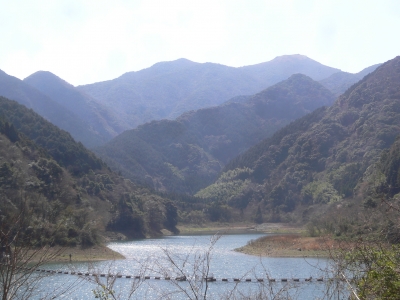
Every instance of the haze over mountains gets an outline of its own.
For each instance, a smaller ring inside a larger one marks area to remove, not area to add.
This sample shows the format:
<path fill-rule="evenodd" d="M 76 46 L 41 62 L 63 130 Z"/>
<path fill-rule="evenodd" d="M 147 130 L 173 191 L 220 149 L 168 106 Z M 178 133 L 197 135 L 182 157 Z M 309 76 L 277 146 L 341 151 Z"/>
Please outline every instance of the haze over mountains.
<path fill-rule="evenodd" d="M 80 243 L 86 238 L 96 239 L 95 230 L 113 230 L 136 236 L 159 234 L 162 227 L 174 231 L 178 217 L 189 222 L 194 219 L 215 221 L 250 220 L 256 211 L 270 221 L 307 221 L 318 205 L 343 203 L 360 195 L 366 199 L 365 206 L 373 208 L 376 203 L 377 185 L 391 198 L 396 192 L 399 144 L 394 142 L 400 131 L 400 57 L 379 66 L 372 66 L 356 74 L 350 74 L 320 64 L 304 56 L 295 55 L 279 57 L 270 62 L 241 68 L 232 68 L 215 64 L 197 64 L 184 59 L 157 64 L 150 68 L 137 72 L 128 73 L 114 80 L 76 88 L 50 72 L 38 72 L 21 81 L 0 71 L 0 93 L 20 103 L 0 97 L 0 174 L 0 188 L 8 200 L 2 204 L 5 211 L 16 209 L 21 194 L 32 195 L 31 207 L 49 224 L 56 224 L 52 216 L 69 217 L 72 225 L 63 229 L 59 244 Z M 174 192 L 182 195 L 161 196 L 153 190 L 141 187 L 112 172 L 110 168 L 135 181 L 149 185 L 160 192 Z M 142 124 L 147 119 L 168 117 L 176 120 L 156 120 Z M 83 146 L 95 148 L 103 161 Z M 94 230 L 89 224 L 100 224 Z M 54 124 L 46 122 L 39 114 Z"/>
<path fill-rule="evenodd" d="M 341 70 L 325 66 L 305 56 L 299 55 L 288 55 L 279 57 L 271 61 L 255 65 L 238 68 L 230 67 L 212 63 L 197 63 L 184 59 L 180 59 L 175 61 L 158 63 L 149 68 L 136 72 L 129 72 L 113 80 L 81 86 L 77 88 L 97 99 L 104 105 L 114 110 L 126 127 L 130 129 L 149 121 L 163 119 L 174 119 L 183 113 L 187 111 L 218 105 L 237 95 L 252 95 L 274 84 L 286 79 L 297 72 L 308 76 L 315 80 L 321 80 Z"/>
<path fill-rule="evenodd" d="M 39 71 L 22 80 L 38 90 L 73 113 L 78 117 L 87 122 L 89 127 L 99 135 L 106 141 L 123 131 L 123 128 L 119 126 L 117 116 L 113 114 L 111 110 L 108 110 L 94 99 L 88 95 L 83 93 L 65 81 L 50 72 Z"/>
<path fill-rule="evenodd" d="M 61 128 L 71 133 L 74 138 L 90 148 L 101 145 L 125 130 L 133 128 L 149 120 L 168 118 L 172 119 L 189 110 L 218 105 L 234 97 L 233 101 L 246 98 L 279 81 L 286 79 L 294 73 L 303 73 L 317 80 L 324 78 L 323 84 L 336 93 L 355 81 L 358 74 L 350 74 L 325 66 L 302 55 L 285 55 L 266 63 L 238 68 L 234 68 L 211 63 L 201 64 L 182 59 L 176 61 L 158 63 L 148 69 L 127 73 L 116 79 L 76 88 L 50 72 L 38 71 L 22 81 L 3 72 L 0 77 L 0 94 L 28 106 Z"/>
<path fill-rule="evenodd" d="M 96 149 L 97 153 L 115 169 L 121 171 L 123 175 L 134 180 L 145 181 L 156 189 L 184 193 L 194 193 L 203 187 L 212 182 L 225 164 L 230 160 L 253 145 L 272 134 L 281 127 L 321 106 L 333 104 L 334 96 L 330 91 L 312 79 L 302 74 L 295 74 L 288 79 L 277 84 L 248 98 L 245 102 L 228 104 L 189 112 L 182 115 L 174 121 L 168 120 L 154 121 L 140 126 L 133 130 L 126 131 L 102 147 Z"/>
<path fill-rule="evenodd" d="M 382 64 L 377 64 L 366 68 L 359 72 L 354 74 L 346 72 L 341 72 L 335 73 L 328 77 L 319 81 L 323 85 L 327 88 L 337 96 L 339 96 L 345 92 L 350 86 L 354 84 L 360 80 L 365 76 L 374 71 L 377 67 Z"/>
<path fill-rule="evenodd" d="M 56 102 L 35 88 L 17 78 L 8 75 L 4 72 L 0 70 L 0 95 L 19 102 L 27 107 L 32 109 L 39 114 L 60 128 L 70 132 L 73 137 L 87 146 L 90 147 L 104 143 L 104 139 L 98 134 L 94 128 L 90 127 L 88 123 L 69 110 L 64 106 Z"/>

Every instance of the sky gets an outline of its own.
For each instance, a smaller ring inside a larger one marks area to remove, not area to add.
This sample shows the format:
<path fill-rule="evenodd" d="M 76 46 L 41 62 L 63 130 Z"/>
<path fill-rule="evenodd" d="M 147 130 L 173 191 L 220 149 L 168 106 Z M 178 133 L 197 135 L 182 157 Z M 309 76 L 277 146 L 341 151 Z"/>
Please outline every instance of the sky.
<path fill-rule="evenodd" d="M 182 57 L 197 62 L 211 62 L 236 67 L 255 64 L 271 60 L 279 55 L 300 54 L 305 55 L 323 64 L 354 73 L 374 64 L 384 62 L 400 54 L 400 1 L 394 0 L 213 0 L 148 0 L 144 1 L 134 0 L 0 0 L 0 69 L 10 75 L 22 79 L 39 70 L 50 71 L 73 85 L 80 85 L 113 79 L 127 72 L 141 70 L 161 61 L 171 61 Z"/>

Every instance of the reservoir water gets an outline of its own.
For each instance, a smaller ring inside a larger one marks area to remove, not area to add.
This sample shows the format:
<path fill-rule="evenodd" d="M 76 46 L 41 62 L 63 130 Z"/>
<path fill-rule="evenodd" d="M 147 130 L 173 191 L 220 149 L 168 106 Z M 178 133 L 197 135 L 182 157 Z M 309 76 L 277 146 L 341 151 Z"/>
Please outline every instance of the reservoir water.
<path fill-rule="evenodd" d="M 72 270 L 99 274 L 104 273 L 137 276 L 151 276 L 149 280 L 142 281 L 124 278 L 115 278 L 109 279 L 109 285 L 120 299 L 127 299 L 130 295 L 132 299 L 187 299 L 202 295 L 207 289 L 207 299 L 242 299 L 246 296 L 252 299 L 259 295 L 264 299 L 271 296 L 298 299 L 326 299 L 327 282 L 316 282 L 316 278 L 326 277 L 329 266 L 329 260 L 322 258 L 282 258 L 260 257 L 239 253 L 232 250 L 244 245 L 249 241 L 266 234 L 236 234 L 222 236 L 213 244 L 215 237 L 210 235 L 192 236 L 171 236 L 160 238 L 110 243 L 108 247 L 126 256 L 125 260 L 108 261 L 92 263 L 74 263 L 66 265 L 54 264 L 44 266 L 48 269 L 68 271 Z M 93 290 L 99 290 L 98 285 L 87 280 L 93 280 L 91 276 L 77 281 L 76 276 L 60 274 L 56 274 L 45 278 L 44 294 L 49 286 L 64 288 L 71 284 L 75 287 L 66 295 L 60 298 L 69 299 L 94 299 Z M 207 283 L 203 280 L 198 280 L 205 274 L 215 277 L 218 281 Z M 177 278 L 185 275 L 188 281 L 162 280 L 166 277 Z M 276 278 L 276 283 L 270 283 L 267 279 Z M 107 284 L 105 277 L 100 279 L 102 284 Z M 233 278 L 240 279 L 240 283 L 234 282 Z M 258 283 L 257 279 L 263 278 L 264 282 Z M 312 278 L 311 282 L 305 282 L 306 278 Z M 285 277 L 289 282 L 281 282 Z M 244 282 L 249 278 L 253 282 Z M 293 279 L 299 279 L 300 282 L 294 282 Z M 223 283 L 222 278 L 229 280 Z M 130 294 L 133 288 L 134 292 Z"/>

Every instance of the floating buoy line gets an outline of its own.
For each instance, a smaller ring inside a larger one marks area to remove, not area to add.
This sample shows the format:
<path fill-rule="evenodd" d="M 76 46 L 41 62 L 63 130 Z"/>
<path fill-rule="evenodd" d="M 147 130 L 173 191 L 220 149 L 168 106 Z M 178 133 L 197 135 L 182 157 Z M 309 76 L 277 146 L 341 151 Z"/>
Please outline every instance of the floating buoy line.
<path fill-rule="evenodd" d="M 95 273 L 86 272 L 70 271 L 55 270 L 43 269 L 39 269 L 19 268 L 22 270 L 28 271 L 32 272 L 32 271 L 51 274 L 68 275 L 82 276 L 85 277 L 89 276 L 96 277 L 121 278 L 141 280 L 165 280 L 186 281 L 191 280 L 184 276 L 173 277 L 163 276 L 139 275 L 125 275 L 117 274 Z M 286 283 L 289 282 L 298 282 L 296 283 L 305 282 L 303 283 L 312 282 L 321 282 L 329 280 L 332 280 L 332 278 L 328 279 L 323 277 L 315 278 L 310 277 L 308 278 L 226 278 L 206 277 L 201 279 L 208 282 L 231 282 L 235 283 L 244 282 L 250 283 L 269 282 L 269 283 L 282 282 Z"/>

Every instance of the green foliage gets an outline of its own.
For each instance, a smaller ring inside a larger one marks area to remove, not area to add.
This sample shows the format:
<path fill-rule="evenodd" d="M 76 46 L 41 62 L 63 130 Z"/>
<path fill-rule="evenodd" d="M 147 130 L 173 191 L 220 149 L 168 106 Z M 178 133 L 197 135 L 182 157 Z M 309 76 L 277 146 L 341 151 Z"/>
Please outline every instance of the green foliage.
<path fill-rule="evenodd" d="M 251 97 L 244 103 L 232 103 L 185 113 L 173 121 L 169 120 L 154 121 L 125 132 L 102 147 L 96 149 L 97 153 L 115 170 L 120 170 L 123 175 L 138 182 L 147 184 L 158 190 L 194 194 L 211 183 L 221 171 L 222 166 L 237 155 L 263 139 L 271 135 L 277 130 L 289 122 L 304 115 L 318 107 L 331 104 L 333 100 L 332 94 L 322 86 L 305 75 L 297 74 Z"/>
<path fill-rule="evenodd" d="M 347 91 L 329 108 L 321 108 L 293 122 L 277 132 L 270 138 L 264 140 L 228 163 L 221 174 L 240 168 L 248 168 L 253 171 L 249 177 L 248 189 L 253 191 L 252 198 L 245 201 L 259 201 L 263 198 L 268 208 L 278 207 L 282 211 L 291 212 L 301 204 L 309 204 L 332 203 L 341 200 L 359 196 L 361 190 L 366 188 L 364 181 L 371 171 L 369 167 L 375 163 L 384 149 L 392 145 L 400 129 L 400 110 L 398 106 L 400 99 L 400 71 L 399 56 L 381 66 Z M 381 167 L 374 174 L 382 173 L 378 181 L 389 179 L 387 183 L 379 184 L 380 191 L 375 190 L 375 194 L 390 189 L 389 197 L 399 192 L 400 180 L 398 174 L 399 164 L 396 154 L 392 153 L 389 157 L 381 159 Z M 365 204 L 373 205 L 374 200 Z M 246 197 L 251 194 L 246 192 Z"/>
<path fill-rule="evenodd" d="M 217 183 L 220 182 L 227 182 L 231 180 L 238 180 L 236 179 L 244 180 L 248 178 L 249 178 L 253 171 L 249 168 L 245 167 L 246 168 L 240 168 L 232 170 L 229 170 L 221 175 L 217 181 Z"/>
<path fill-rule="evenodd" d="M 180 216 L 180 222 L 185 223 L 187 223 L 201 225 L 206 222 L 207 219 L 203 211 L 201 210 L 192 210 L 190 211 L 183 211 Z"/>
<path fill-rule="evenodd" d="M 8 122 L 6 121 L 2 127 L 1 125 L 1 132 L 9 138 L 11 142 L 15 142 L 19 140 L 19 137 L 17 132 L 14 126 Z"/>
<path fill-rule="evenodd" d="M 329 180 L 332 184 L 335 189 L 337 190 L 339 195 L 344 195 L 344 197 L 349 197 L 353 195 L 353 190 L 356 186 L 362 174 L 361 172 L 362 166 L 360 163 L 351 163 L 349 164 L 343 164 L 337 169 L 329 173 Z"/>
<path fill-rule="evenodd" d="M 215 222 L 217 221 L 228 222 L 231 220 L 232 214 L 231 209 L 228 205 L 223 205 L 217 202 L 213 202 L 206 210 L 206 214 L 207 214 L 210 221 Z"/>
<path fill-rule="evenodd" d="M 258 206 L 254 219 L 254 222 L 258 224 L 259 224 L 263 223 L 263 219 L 262 212 L 260 206 Z"/>
<path fill-rule="evenodd" d="M 16 141 L 15 133 L 11 133 L 16 130 L 22 133 L 39 146 L 45 149 L 50 156 L 61 166 L 65 167 L 74 175 L 86 174 L 90 169 L 95 170 L 103 168 L 104 164 L 93 153 L 89 151 L 80 143 L 75 142 L 69 133 L 61 130 L 32 111 L 14 101 L 9 100 L 0 96 L 0 117 L 6 121 L 5 124 L 11 124 L 9 127 L 8 134 L 14 136 L 11 141 Z M 5 126 L 3 131 L 6 132 L 6 125 Z"/>
<path fill-rule="evenodd" d="M 362 273 L 357 276 L 356 282 L 357 290 L 361 299 L 398 299 L 400 292 L 400 272 L 398 268 L 400 261 L 400 250 L 398 246 L 394 246 L 390 249 L 384 248 L 375 248 L 372 246 L 365 246 L 363 247 L 359 247 L 347 254 L 347 260 L 349 264 L 354 265 L 356 269 L 362 270 Z"/>
<path fill-rule="evenodd" d="M 233 180 L 235 181 L 223 182 L 219 182 L 215 183 L 200 191 L 194 196 L 207 199 L 216 199 L 220 201 L 226 202 L 226 201 L 242 192 L 250 182 L 249 180 Z"/>
<path fill-rule="evenodd" d="M 322 181 L 314 181 L 302 188 L 302 195 L 306 203 L 322 203 L 324 204 L 338 202 L 341 198 L 338 193 L 330 183 Z"/>
<path fill-rule="evenodd" d="M 3 199 L 0 203 L 0 215 L 3 220 L 10 220 L 23 209 L 30 213 L 24 226 L 31 228 L 30 233 L 31 239 L 37 245 L 56 244 L 66 246 L 75 246 L 88 247 L 101 242 L 101 237 L 107 228 L 117 231 L 126 232 L 131 236 L 144 236 L 158 234 L 163 227 L 177 233 L 176 227 L 178 215 L 175 205 L 165 198 L 155 195 L 147 189 L 140 187 L 110 171 L 96 156 L 74 140 L 67 134 L 32 112 L 9 100 L 0 98 L 0 113 L 7 111 L 9 119 L 21 124 L 16 126 L 0 118 L 0 148 L 0 189 Z M 58 149 L 64 149 L 60 156 L 54 155 Z M 34 143 L 25 135 L 35 136 Z M 23 134 L 18 131 L 18 127 L 27 130 Z M 35 125 L 29 122 L 35 119 Z M 74 149 L 71 154 L 67 149 Z M 41 143 L 42 148 L 35 143 Z"/>

